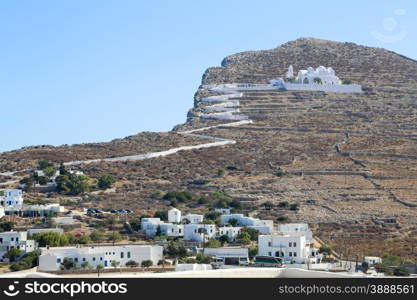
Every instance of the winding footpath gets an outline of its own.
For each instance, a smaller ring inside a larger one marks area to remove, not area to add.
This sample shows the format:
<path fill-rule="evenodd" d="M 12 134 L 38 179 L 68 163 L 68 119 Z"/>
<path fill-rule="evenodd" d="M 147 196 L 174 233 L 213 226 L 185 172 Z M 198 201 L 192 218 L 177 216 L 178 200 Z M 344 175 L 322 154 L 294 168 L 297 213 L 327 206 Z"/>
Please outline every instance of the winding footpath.
<path fill-rule="evenodd" d="M 208 88 L 208 90 L 223 94 L 220 95 L 202 98 L 201 102 L 212 103 L 214 104 L 205 106 L 207 113 L 199 115 L 205 119 L 232 120 L 236 122 L 225 123 L 184 131 L 176 132 L 177 134 L 211 141 L 212 142 L 188 146 L 184 146 L 173 148 L 163 151 L 141 154 L 108 158 L 85 160 L 65 162 L 64 166 L 73 166 L 93 163 L 108 162 L 136 161 L 171 155 L 181 151 L 186 151 L 236 144 L 235 140 L 199 134 L 195 133 L 221 127 L 234 127 L 254 123 L 247 116 L 239 114 L 239 101 L 235 99 L 242 97 L 243 93 L 237 93 L 235 88 L 215 85 Z M 10 177 L 17 177 L 16 173 L 27 172 L 34 169 L 25 169 L 1 173 L 0 175 Z M 0 183 L 1 186 L 18 183 L 19 179 L 13 179 L 8 181 Z"/>

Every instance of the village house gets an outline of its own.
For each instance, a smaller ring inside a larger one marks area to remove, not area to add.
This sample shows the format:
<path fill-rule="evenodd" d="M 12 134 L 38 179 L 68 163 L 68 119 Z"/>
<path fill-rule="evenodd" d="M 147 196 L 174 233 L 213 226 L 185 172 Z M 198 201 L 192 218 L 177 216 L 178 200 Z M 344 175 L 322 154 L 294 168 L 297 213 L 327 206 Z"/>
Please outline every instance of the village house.
<path fill-rule="evenodd" d="M 189 240 L 199 242 L 206 242 L 211 238 L 215 238 L 216 236 L 216 225 L 212 224 L 195 224 L 189 223 L 191 224 L 185 224 L 184 227 L 184 240 Z"/>
<path fill-rule="evenodd" d="M 180 223 L 181 221 L 181 211 L 175 208 L 171 208 L 173 209 L 168 210 L 168 222 L 171 223 Z"/>
<path fill-rule="evenodd" d="M 204 248 L 204 255 L 212 256 L 216 262 L 221 262 L 226 265 L 249 265 L 249 253 L 248 248 L 230 247 L 223 247 L 221 248 Z"/>
<path fill-rule="evenodd" d="M 33 240 L 27 240 L 27 232 L 19 232 L 11 231 L 9 232 L 4 232 L 0 233 L 0 262 L 8 262 L 9 260 L 4 255 L 11 249 L 15 248 L 21 250 L 22 255 L 26 254 L 26 253 L 34 251 L 36 248 L 36 242 Z"/>
<path fill-rule="evenodd" d="M 3 191 L 3 195 L 1 196 L 0 197 L 0 206 L 3 206 L 4 208 L 15 207 L 19 207 L 23 205 L 23 191 L 18 189 L 7 189 Z"/>
<path fill-rule="evenodd" d="M 238 235 L 241 231 L 242 227 L 237 227 L 226 226 L 222 227 L 219 227 L 218 230 L 218 237 L 225 235 L 229 238 L 229 241 L 235 241 Z"/>
<path fill-rule="evenodd" d="M 203 215 L 195 214 L 189 214 L 181 217 L 181 221 L 184 223 L 198 224 L 203 222 L 204 218 L 204 216 Z"/>
<path fill-rule="evenodd" d="M 230 224 L 231 220 L 236 220 L 236 225 L 239 226 L 243 226 L 255 229 L 259 231 L 260 233 L 264 234 L 268 234 L 273 232 L 273 221 L 271 220 L 261 220 L 257 218 L 249 217 L 247 217 L 242 214 L 230 214 L 228 215 L 224 215 L 220 216 L 220 222 L 222 225 L 226 225 Z"/>
<path fill-rule="evenodd" d="M 61 264 L 65 258 L 72 259 L 75 263 L 77 267 L 81 267 L 82 263 L 87 263 L 94 268 L 101 264 L 105 268 L 110 268 L 112 261 L 118 262 L 120 267 L 124 267 L 128 261 L 132 260 L 136 262 L 140 265 L 142 261 L 149 260 L 153 261 L 153 265 L 157 265 L 159 261 L 163 259 L 163 247 L 156 245 L 122 245 L 120 246 L 99 246 L 77 247 L 67 247 L 45 248 L 41 248 L 41 254 L 39 258 L 39 265 L 38 270 L 43 271 L 57 271 L 61 269 Z"/>

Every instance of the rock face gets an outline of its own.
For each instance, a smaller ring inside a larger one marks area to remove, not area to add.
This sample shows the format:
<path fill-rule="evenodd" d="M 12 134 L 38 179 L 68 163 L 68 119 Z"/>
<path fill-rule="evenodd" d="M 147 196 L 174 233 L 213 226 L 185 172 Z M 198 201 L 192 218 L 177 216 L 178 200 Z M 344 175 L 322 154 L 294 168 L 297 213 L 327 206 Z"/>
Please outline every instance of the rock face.
<path fill-rule="evenodd" d="M 188 121 L 175 127 L 169 135 L 170 141 L 166 146 L 199 142 L 197 137 L 189 137 L 198 140 L 185 140 L 174 132 L 210 127 L 199 134 L 236 141 L 236 143 L 219 147 L 179 152 L 171 156 L 136 162 L 90 164 L 79 167 L 87 174 L 94 176 L 104 173 L 114 174 L 121 182 L 116 193 L 101 194 L 101 205 L 135 209 L 139 212 L 166 209 L 170 203 L 152 195 L 158 192 L 190 190 L 197 197 L 181 205 L 183 210 L 205 213 L 216 204 L 204 198 L 200 203 L 199 196 L 221 191 L 242 202 L 243 212 L 271 219 L 310 223 L 323 238 L 333 237 L 337 242 L 346 237 L 353 243 L 358 254 L 377 255 L 381 249 L 394 253 L 406 255 L 405 238 L 414 238 L 417 231 L 416 211 L 417 177 L 417 62 L 387 50 L 362 46 L 354 44 L 302 38 L 270 50 L 245 52 L 225 57 L 221 67 L 209 68 L 203 76 L 202 84 L 195 94 L 193 107 L 188 114 Z M 201 98 L 218 95 L 204 85 L 222 83 L 265 83 L 274 78 L 283 76 L 289 65 L 293 65 L 295 73 L 300 69 L 322 65 L 333 68 L 340 79 L 348 79 L 363 86 L 364 94 L 338 94 L 321 92 L 268 90 L 245 92 L 239 100 L 239 114 L 247 115 L 254 123 L 233 127 L 220 125 L 232 122 L 200 118 L 209 110 Z M 88 146 L 88 158 L 93 158 L 95 149 L 101 149 L 96 155 L 103 155 L 103 149 L 112 149 L 111 155 L 124 154 L 123 145 L 127 142 L 133 150 L 140 149 L 140 139 Z M 20 150 L 0 156 L 3 170 L 10 170 L 9 162 L 16 164 L 29 159 L 30 151 Z M 162 133 L 158 138 L 144 137 L 146 149 L 160 148 L 157 144 L 167 140 Z M 55 153 L 79 153 L 75 147 L 48 149 L 48 154 Z M 396 226 L 381 226 L 378 220 L 395 218 Z M 273 202 L 273 208 L 265 210 L 262 204 L 267 201 Z M 294 205 L 292 210 L 280 205 L 283 201 Z M 218 176 L 218 169 L 226 170 L 224 176 Z M 198 185 L 191 182 L 210 182 L 210 184 Z M 43 156 L 37 152 L 36 160 Z"/>

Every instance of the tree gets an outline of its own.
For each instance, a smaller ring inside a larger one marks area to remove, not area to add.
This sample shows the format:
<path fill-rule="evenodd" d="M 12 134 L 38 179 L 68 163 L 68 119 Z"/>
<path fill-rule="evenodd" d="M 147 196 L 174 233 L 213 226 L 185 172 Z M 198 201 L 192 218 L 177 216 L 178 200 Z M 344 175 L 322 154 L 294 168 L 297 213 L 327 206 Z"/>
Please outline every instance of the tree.
<path fill-rule="evenodd" d="M 156 231 L 155 235 L 157 236 L 161 236 L 162 234 L 161 228 L 159 224 L 156 229 Z"/>
<path fill-rule="evenodd" d="M 109 241 L 113 242 L 117 242 L 122 240 L 122 237 L 120 233 L 118 232 L 112 232 L 114 233 L 109 236 Z"/>
<path fill-rule="evenodd" d="M 54 164 L 46 160 L 40 160 L 38 163 L 38 168 L 41 170 L 45 170 L 46 168 L 50 168 L 54 167 Z"/>
<path fill-rule="evenodd" d="M 43 232 L 41 233 L 37 233 L 32 236 L 33 239 L 37 242 L 39 247 L 44 247 L 48 246 L 53 247 L 58 247 L 65 246 L 69 245 L 69 240 L 67 235 L 56 232 Z"/>
<path fill-rule="evenodd" d="M 86 262 L 81 263 L 81 265 L 80 265 L 82 269 L 92 269 L 93 267 L 89 262 L 85 261 Z"/>
<path fill-rule="evenodd" d="M 90 191 L 91 187 L 89 182 L 90 178 L 89 177 L 84 175 L 69 174 L 65 174 L 63 175 L 59 175 L 55 180 L 59 192 L 68 194 L 73 195 L 77 195 L 85 193 Z"/>
<path fill-rule="evenodd" d="M 218 169 L 217 174 L 218 177 L 224 177 L 226 172 L 225 171 L 222 167 L 221 169 Z"/>
<path fill-rule="evenodd" d="M 94 230 L 90 235 L 90 239 L 95 242 L 100 242 L 104 241 L 105 237 L 104 232 L 103 230 Z"/>
<path fill-rule="evenodd" d="M 230 218 L 232 219 L 229 219 L 228 223 L 232 226 L 235 227 L 237 225 L 238 221 L 238 220 L 234 218 Z"/>
<path fill-rule="evenodd" d="M 142 260 L 141 266 L 145 268 L 148 268 L 152 266 L 153 264 L 152 260 L 144 260 L 143 262 Z"/>
<path fill-rule="evenodd" d="M 196 256 L 196 262 L 199 264 L 210 264 L 212 261 L 212 257 L 207 255 L 201 254 L 203 253 L 198 253 Z"/>
<path fill-rule="evenodd" d="M 290 205 L 290 210 L 294 211 L 298 210 L 298 204 L 295 203 Z"/>
<path fill-rule="evenodd" d="M 8 250 L 6 254 L 4 254 L 4 257 L 8 258 L 10 262 L 14 262 L 22 255 L 22 251 L 20 249 L 14 248 L 12 248 Z"/>
<path fill-rule="evenodd" d="M 219 238 L 219 240 L 222 246 L 227 243 L 229 243 L 229 236 L 227 235 L 221 235 Z"/>
<path fill-rule="evenodd" d="M 113 260 L 112 262 L 111 260 L 111 265 L 115 270 L 120 264 L 120 262 L 118 261 Z"/>
<path fill-rule="evenodd" d="M 62 268 L 66 270 L 69 270 L 75 268 L 76 264 L 72 258 L 69 258 L 65 257 L 61 263 Z"/>
<path fill-rule="evenodd" d="M 1 222 L 0 225 L 0 232 L 9 231 L 11 231 L 13 229 L 14 225 L 14 223 L 12 222 Z"/>
<path fill-rule="evenodd" d="M 128 260 L 130 261 L 126 262 L 126 266 L 128 267 L 135 268 L 133 267 L 138 267 L 139 265 L 139 263 L 133 260 Z"/>
<path fill-rule="evenodd" d="M 99 177 L 98 182 L 98 184 L 97 184 L 99 188 L 104 190 L 112 187 L 115 182 L 116 182 L 116 178 L 113 175 L 109 174 L 103 174 Z"/>
<path fill-rule="evenodd" d="M 244 245 L 250 244 L 251 240 L 251 237 L 249 233 L 247 232 L 242 232 L 238 234 L 237 237 L 238 242 Z"/>
<path fill-rule="evenodd" d="M 405 266 L 401 265 L 401 266 L 394 268 L 393 273 L 393 275 L 398 276 L 403 276 L 403 277 L 411 275 L 410 274 L 410 272 Z"/>
<path fill-rule="evenodd" d="M 272 201 L 268 201 L 263 204 L 265 208 L 265 209 L 270 210 L 273 208 L 273 203 Z"/>
<path fill-rule="evenodd" d="M 156 211 L 154 215 L 155 218 L 159 218 L 164 221 L 168 221 L 168 212 L 166 211 Z"/>
<path fill-rule="evenodd" d="M 222 244 L 221 243 L 219 240 L 212 238 L 206 243 L 206 245 L 205 246 L 209 248 L 220 248 Z"/>
<path fill-rule="evenodd" d="M 323 244 L 325 245 L 322 245 L 319 249 L 319 253 L 321 254 L 325 254 L 323 255 L 328 256 L 330 255 L 332 250 L 331 250 L 330 246 Z"/>
<path fill-rule="evenodd" d="M 368 271 L 369 267 L 369 266 L 368 262 L 364 262 L 366 261 L 362 262 L 361 266 L 364 273 L 366 273 Z"/>
<path fill-rule="evenodd" d="M 85 236 L 82 236 L 77 239 L 77 243 L 80 244 L 87 244 L 91 242 L 91 238 L 87 235 L 83 235 Z"/>
<path fill-rule="evenodd" d="M 348 79 L 343 79 L 342 82 L 342 84 L 347 85 L 352 84 L 352 80 Z"/>
<path fill-rule="evenodd" d="M 100 270 L 104 269 L 104 266 L 102 264 L 98 264 L 96 267 L 97 272 L 98 276 L 99 278 L 100 276 Z"/>
<path fill-rule="evenodd" d="M 139 218 L 135 218 L 135 219 L 130 220 L 130 224 L 132 229 L 136 231 L 139 231 L 141 228 L 141 220 Z"/>
<path fill-rule="evenodd" d="M 250 236 L 250 240 L 255 241 L 259 240 L 258 239 L 259 234 L 259 230 L 257 230 L 253 228 L 248 227 L 244 227 L 242 230 L 242 232 L 247 232 Z"/>

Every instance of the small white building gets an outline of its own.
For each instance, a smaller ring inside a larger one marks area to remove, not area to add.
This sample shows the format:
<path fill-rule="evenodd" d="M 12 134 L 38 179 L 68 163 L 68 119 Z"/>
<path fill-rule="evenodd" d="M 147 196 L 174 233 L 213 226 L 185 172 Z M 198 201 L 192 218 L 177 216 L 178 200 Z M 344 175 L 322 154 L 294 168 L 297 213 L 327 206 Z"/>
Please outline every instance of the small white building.
<path fill-rule="evenodd" d="M 175 208 L 171 208 L 173 209 L 168 210 L 168 222 L 171 223 L 180 223 L 181 221 L 181 211 Z"/>
<path fill-rule="evenodd" d="M 21 250 L 22 254 L 23 255 L 36 249 L 36 242 L 33 240 L 27 240 L 27 232 L 19 232 L 11 231 L 9 232 L 4 232 L 0 233 L 0 262 L 8 262 L 8 259 L 4 256 L 10 249 L 15 248 Z"/>
<path fill-rule="evenodd" d="M 181 217 L 181 221 L 185 223 L 198 224 L 203 222 L 204 218 L 204 216 L 203 215 L 195 214 L 188 214 L 186 215 Z"/>
<path fill-rule="evenodd" d="M 23 191 L 18 189 L 7 189 L 3 191 L 3 195 L 1 196 L 0 197 L 0 206 L 2 206 L 6 208 L 11 207 L 19 207 L 23 205 Z"/>
<path fill-rule="evenodd" d="M 180 237 L 184 235 L 184 225 L 180 224 L 167 223 L 163 223 L 159 225 L 161 230 L 161 235 L 165 236 L 174 237 Z"/>
<path fill-rule="evenodd" d="M 306 70 L 300 70 L 296 79 L 295 80 L 296 83 L 305 84 L 315 84 L 313 83 L 328 85 L 340 85 L 341 83 L 340 79 L 335 75 L 335 71 L 330 67 L 326 69 L 324 66 L 320 66 L 314 70 L 311 66 Z M 292 66 L 288 67 L 292 69 Z M 289 69 L 287 73 L 291 70 Z"/>
<path fill-rule="evenodd" d="M 229 214 L 231 213 L 231 209 L 229 208 L 215 208 L 214 212 L 215 211 L 217 213 L 225 214 Z"/>
<path fill-rule="evenodd" d="M 371 266 L 378 263 L 381 263 L 382 261 L 381 257 L 377 257 L 365 256 L 364 258 L 364 262 L 366 262 Z"/>
<path fill-rule="evenodd" d="M 195 224 L 189 223 L 191 224 L 185 224 L 184 227 L 184 240 L 189 240 L 199 242 L 203 242 L 203 241 L 207 242 L 210 238 L 212 238 L 216 237 L 216 225 L 212 224 Z"/>
<path fill-rule="evenodd" d="M 248 248 L 228 247 L 224 247 L 220 248 L 204 248 L 204 255 L 212 256 L 217 262 L 220 260 L 226 265 L 247 265 L 249 262 L 249 254 Z"/>
<path fill-rule="evenodd" d="M 128 261 L 132 260 L 140 264 L 145 260 L 151 260 L 155 266 L 158 262 L 163 259 L 163 247 L 156 245 L 125 245 L 121 246 L 111 246 L 67 247 L 45 248 L 41 248 L 41 255 L 39 258 L 39 271 L 55 271 L 60 270 L 61 264 L 65 258 L 72 259 L 79 268 L 83 263 L 87 263 L 94 268 L 100 264 L 105 268 L 111 268 L 111 262 L 115 261 L 119 262 L 121 267 L 125 266 Z"/>
<path fill-rule="evenodd" d="M 317 257 L 312 257 L 311 253 L 310 244 L 306 240 L 305 235 L 294 234 L 296 235 L 278 233 L 277 234 L 267 235 L 260 235 L 258 238 L 258 255 L 263 256 L 269 256 L 281 258 L 283 262 L 287 262 L 288 263 L 292 262 L 302 264 L 309 262 L 313 263 L 317 262 Z"/>
<path fill-rule="evenodd" d="M 228 225 L 233 219 L 237 221 L 236 225 L 239 226 L 243 226 L 255 229 L 259 231 L 259 232 L 263 234 L 267 234 L 272 233 L 273 229 L 273 221 L 271 220 L 261 220 L 257 218 L 249 217 L 245 216 L 242 214 L 227 214 L 229 215 L 224 215 L 220 216 L 220 223 L 223 225 Z"/>
<path fill-rule="evenodd" d="M 228 236 L 229 240 L 231 241 L 235 241 L 239 233 L 241 232 L 242 228 L 243 227 L 237 227 L 226 226 L 222 227 L 219 227 L 218 230 L 218 237 L 225 235 Z"/>
<path fill-rule="evenodd" d="M 142 218 L 141 221 L 141 228 L 145 233 L 145 234 L 149 236 L 153 236 L 156 235 L 158 226 L 165 223 L 159 218 Z"/>
<path fill-rule="evenodd" d="M 298 234 L 303 235 L 306 237 L 306 241 L 311 244 L 313 237 L 312 231 L 309 228 L 308 224 L 304 223 L 289 223 L 287 224 L 279 224 L 278 227 L 278 231 L 279 233 Z"/>

